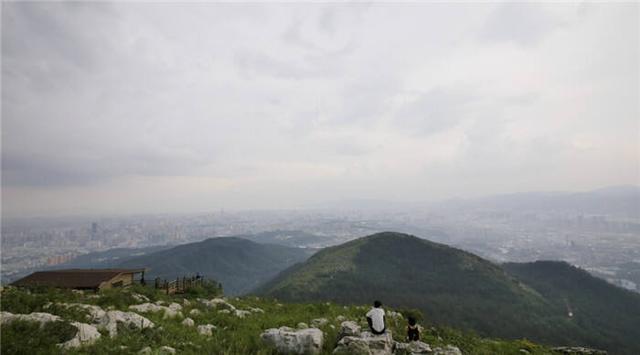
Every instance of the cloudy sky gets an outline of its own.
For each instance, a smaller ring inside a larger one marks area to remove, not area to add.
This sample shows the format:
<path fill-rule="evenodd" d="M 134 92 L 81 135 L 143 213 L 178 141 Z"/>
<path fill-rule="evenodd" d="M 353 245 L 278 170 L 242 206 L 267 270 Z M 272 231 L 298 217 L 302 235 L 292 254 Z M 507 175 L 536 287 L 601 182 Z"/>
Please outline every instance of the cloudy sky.
<path fill-rule="evenodd" d="M 638 3 L 503 4 L 266 4 L 26 3 L 2 2 L 2 211 L 4 216 L 177 212 L 259 208 L 291 208 L 344 199 L 372 199 L 416 201 L 534 190 L 580 190 L 640 182 L 639 29 Z"/>

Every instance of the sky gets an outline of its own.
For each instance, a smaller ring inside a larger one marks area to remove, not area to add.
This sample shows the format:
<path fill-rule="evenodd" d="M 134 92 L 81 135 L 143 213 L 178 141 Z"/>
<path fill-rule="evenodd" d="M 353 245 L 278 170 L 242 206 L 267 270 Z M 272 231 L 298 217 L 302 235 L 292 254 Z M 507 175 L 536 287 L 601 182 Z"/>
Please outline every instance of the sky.
<path fill-rule="evenodd" d="M 237 209 L 290 209 L 349 199 L 424 201 L 526 191 L 578 191 L 613 185 L 640 184 L 639 3 L 434 3 L 272 4 L 77 2 L 36 3 L 2 2 L 2 217 L 148 213 L 185 213 Z"/>

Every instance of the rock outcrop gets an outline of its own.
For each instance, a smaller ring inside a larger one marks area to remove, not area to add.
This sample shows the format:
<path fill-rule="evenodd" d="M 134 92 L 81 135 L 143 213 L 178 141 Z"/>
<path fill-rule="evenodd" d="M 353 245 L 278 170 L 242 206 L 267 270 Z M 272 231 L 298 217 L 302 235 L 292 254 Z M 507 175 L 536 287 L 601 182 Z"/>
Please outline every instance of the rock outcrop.
<path fill-rule="evenodd" d="M 38 322 L 42 326 L 47 323 L 57 321 L 62 321 L 61 317 L 52 314 L 41 312 L 33 312 L 29 314 L 13 314 L 9 312 L 0 312 L 0 324 L 8 324 L 16 320 L 28 321 L 33 322 Z"/>
<path fill-rule="evenodd" d="M 361 329 L 359 325 L 355 322 L 353 321 L 343 321 L 341 324 L 341 328 L 338 336 L 338 340 L 344 337 L 349 336 L 359 337 L 361 333 Z"/>
<path fill-rule="evenodd" d="M 394 355 L 413 355 L 432 354 L 433 351 L 429 345 L 423 342 L 419 341 L 413 341 L 409 343 L 404 343 L 396 342 L 394 348 Z"/>
<path fill-rule="evenodd" d="M 433 349 L 433 354 L 436 355 L 462 355 L 462 353 L 459 348 L 456 347 L 451 345 L 448 345 L 444 347 L 437 347 Z"/>
<path fill-rule="evenodd" d="M 67 349 L 76 348 L 86 344 L 91 344 L 101 337 L 101 335 L 95 326 L 84 323 L 76 322 L 69 323 L 77 329 L 75 336 L 71 339 L 57 346 Z M 9 324 L 17 320 L 22 321 L 34 322 L 39 323 L 41 327 L 50 322 L 60 322 L 64 320 L 60 317 L 52 314 L 41 312 L 35 312 L 28 314 L 13 314 L 9 312 L 0 312 L 0 323 L 4 325 Z"/>
<path fill-rule="evenodd" d="M 333 352 L 333 354 L 340 354 L 385 355 L 393 355 L 394 343 L 390 330 L 380 335 L 375 335 L 369 332 L 365 331 L 360 333 L 360 336 L 345 336 L 341 338 Z"/>
<path fill-rule="evenodd" d="M 261 339 L 267 344 L 276 348 L 279 353 L 286 354 L 320 354 L 324 340 L 323 332 L 316 328 L 310 328 L 298 330 L 286 327 L 268 329 L 261 334 Z"/>
<path fill-rule="evenodd" d="M 83 323 L 75 322 L 69 323 L 78 329 L 77 334 L 71 339 L 58 345 L 64 349 L 70 349 L 79 347 L 83 345 L 87 345 L 92 344 L 99 339 L 101 335 L 95 326 Z"/>

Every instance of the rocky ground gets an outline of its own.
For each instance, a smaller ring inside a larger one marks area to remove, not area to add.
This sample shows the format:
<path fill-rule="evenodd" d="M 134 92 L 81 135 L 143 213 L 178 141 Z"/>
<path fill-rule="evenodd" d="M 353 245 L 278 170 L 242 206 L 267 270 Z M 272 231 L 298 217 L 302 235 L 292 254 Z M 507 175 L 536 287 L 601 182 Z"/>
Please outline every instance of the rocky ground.
<path fill-rule="evenodd" d="M 92 354 L 360 354 L 366 355 L 419 354 L 454 355 L 465 354 L 600 354 L 590 349 L 562 348 L 555 350 L 523 340 L 506 341 L 486 339 L 445 328 L 435 327 L 423 320 L 422 342 L 409 342 L 404 341 L 405 315 L 395 310 L 387 310 L 388 334 L 376 336 L 367 331 L 365 317 L 368 306 L 343 306 L 330 303 L 302 304 L 284 304 L 254 297 L 226 298 L 199 289 L 188 295 L 169 296 L 147 288 L 136 287 L 123 290 L 113 290 L 97 294 L 56 290 L 27 291 L 10 288 L 2 290 L 2 312 L 0 316 L 2 329 L 1 352 L 9 354 L 37 353 Z"/>

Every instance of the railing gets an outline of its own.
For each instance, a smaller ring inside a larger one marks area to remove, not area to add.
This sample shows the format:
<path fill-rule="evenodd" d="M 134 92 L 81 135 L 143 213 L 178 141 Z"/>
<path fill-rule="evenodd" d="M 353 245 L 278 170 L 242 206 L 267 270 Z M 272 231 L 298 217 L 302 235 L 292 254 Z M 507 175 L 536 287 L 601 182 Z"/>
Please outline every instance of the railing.
<path fill-rule="evenodd" d="M 179 277 L 172 281 L 162 280 L 156 277 L 154 285 L 156 289 L 160 289 L 165 290 L 167 294 L 181 293 L 185 293 L 188 289 L 199 286 L 202 286 L 204 282 L 204 278 L 200 276 L 196 276 L 188 277 L 185 276 L 181 278 Z"/>

